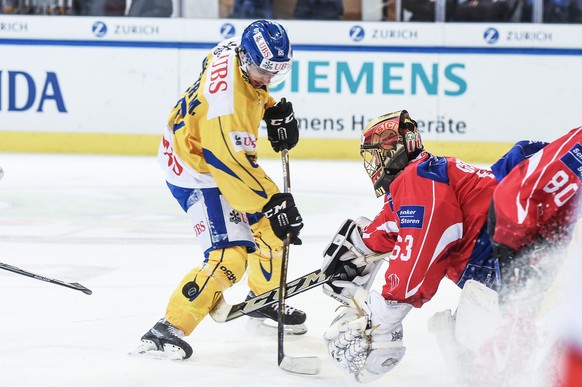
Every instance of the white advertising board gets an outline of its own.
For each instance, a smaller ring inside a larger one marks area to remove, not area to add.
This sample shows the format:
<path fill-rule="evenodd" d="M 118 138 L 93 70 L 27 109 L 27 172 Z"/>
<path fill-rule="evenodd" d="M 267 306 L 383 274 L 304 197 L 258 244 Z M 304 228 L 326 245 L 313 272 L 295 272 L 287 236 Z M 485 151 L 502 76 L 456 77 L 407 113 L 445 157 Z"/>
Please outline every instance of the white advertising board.
<path fill-rule="evenodd" d="M 271 91 L 276 98 L 285 97 L 292 101 L 300 124 L 302 138 L 357 140 L 367 120 L 391 111 L 407 109 L 418 122 L 425 141 L 478 143 L 485 142 L 509 143 L 526 138 L 549 140 L 582 123 L 582 109 L 578 108 L 582 86 L 582 26 L 573 25 L 341 22 L 281 21 L 287 28 L 296 53 L 291 74 L 284 83 Z M 169 112 L 185 88 L 195 81 L 208 50 L 219 41 L 240 34 L 249 21 L 242 20 L 0 16 L 0 149 L 3 133 L 58 133 L 117 134 L 158 136 Z"/>

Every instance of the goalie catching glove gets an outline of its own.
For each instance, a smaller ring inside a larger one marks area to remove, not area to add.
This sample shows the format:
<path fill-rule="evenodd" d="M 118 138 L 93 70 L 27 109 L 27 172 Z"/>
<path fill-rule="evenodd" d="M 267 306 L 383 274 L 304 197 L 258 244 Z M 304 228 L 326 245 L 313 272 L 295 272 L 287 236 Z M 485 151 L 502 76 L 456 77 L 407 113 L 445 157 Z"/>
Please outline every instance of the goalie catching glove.
<path fill-rule="evenodd" d="M 340 306 L 334 319 L 324 335 L 329 354 L 338 367 L 352 375 L 356 381 L 366 383 L 374 380 L 393 369 L 403 358 L 406 350 L 402 343 L 403 335 L 402 321 L 411 309 L 411 305 L 386 300 L 378 293 L 374 291 L 370 292 L 357 285 L 352 284 L 349 291 L 353 296 L 349 306 Z"/>
<path fill-rule="evenodd" d="M 300 230 L 303 228 L 303 221 L 294 202 L 293 196 L 289 193 L 276 193 L 271 198 L 268 203 L 264 206 L 263 211 L 264 215 L 269 219 L 271 227 L 276 236 L 282 240 L 284 240 L 289 232 L 291 237 L 290 244 L 299 245 L 303 244 L 299 237 Z"/>
<path fill-rule="evenodd" d="M 294 114 L 292 104 L 283 97 L 280 102 L 269 108 L 265 111 L 264 118 L 267 128 L 268 138 L 274 151 L 278 152 L 282 149 L 286 149 L 290 150 L 297 144 L 299 137 L 298 124 Z"/>

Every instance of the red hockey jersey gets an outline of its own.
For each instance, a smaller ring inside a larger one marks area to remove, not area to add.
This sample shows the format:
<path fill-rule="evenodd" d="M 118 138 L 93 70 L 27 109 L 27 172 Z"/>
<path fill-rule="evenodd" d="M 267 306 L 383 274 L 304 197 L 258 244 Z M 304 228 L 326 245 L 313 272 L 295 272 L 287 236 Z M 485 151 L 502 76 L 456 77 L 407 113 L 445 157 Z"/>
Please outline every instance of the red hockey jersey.
<path fill-rule="evenodd" d="M 494 194 L 494 204 L 496 219 L 493 241 L 518 250 L 542 237 L 554 244 L 569 241 L 571 226 L 579 219 L 578 200 L 570 200 L 576 197 L 581 185 L 582 173 L 582 127 L 573 130 L 554 141 L 514 168 L 500 183 Z"/>
<path fill-rule="evenodd" d="M 453 157 L 438 157 L 423 152 L 417 159 L 409 164 L 392 183 L 381 211 L 363 233 L 363 240 L 368 247 L 376 252 L 392 252 L 385 278 L 382 294 L 386 299 L 409 303 L 419 307 L 434 296 L 441 280 L 445 275 L 457 283 L 469 260 L 478 236 L 486 224 L 489 205 L 497 182 L 491 171 L 475 167 Z"/>

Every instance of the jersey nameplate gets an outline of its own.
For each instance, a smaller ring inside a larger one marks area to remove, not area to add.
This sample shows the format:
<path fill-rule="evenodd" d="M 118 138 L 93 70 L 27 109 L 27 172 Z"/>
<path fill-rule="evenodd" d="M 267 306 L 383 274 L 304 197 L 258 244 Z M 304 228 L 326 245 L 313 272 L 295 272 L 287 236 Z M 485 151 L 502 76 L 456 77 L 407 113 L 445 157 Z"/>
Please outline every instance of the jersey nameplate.
<path fill-rule="evenodd" d="M 578 176 L 578 178 L 582 180 L 582 146 L 577 143 L 574 147 L 563 156 L 562 156 L 561 160 L 574 174 Z"/>

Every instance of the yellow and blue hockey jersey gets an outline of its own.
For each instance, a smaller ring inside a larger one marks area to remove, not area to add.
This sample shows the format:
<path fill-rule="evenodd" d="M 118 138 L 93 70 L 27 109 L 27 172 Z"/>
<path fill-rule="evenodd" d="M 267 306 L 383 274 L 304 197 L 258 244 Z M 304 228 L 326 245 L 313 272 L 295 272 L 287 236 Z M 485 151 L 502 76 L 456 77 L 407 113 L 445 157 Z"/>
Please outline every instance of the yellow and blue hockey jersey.
<path fill-rule="evenodd" d="M 266 108 L 273 106 L 275 102 L 266 89 L 256 89 L 245 79 L 246 75 L 241 70 L 235 49 L 239 43 L 236 39 L 231 39 L 223 42 L 214 48 L 204 61 L 200 77 L 193 85 L 189 87 L 173 109 L 169 117 L 167 131 L 160 147 L 160 160 L 166 167 L 166 178 L 171 184 L 186 188 L 201 188 L 217 186 L 230 205 L 238 211 L 252 213 L 260 211 L 272 195 L 279 192 L 278 187 L 257 163 L 257 147 L 258 130 Z"/>

